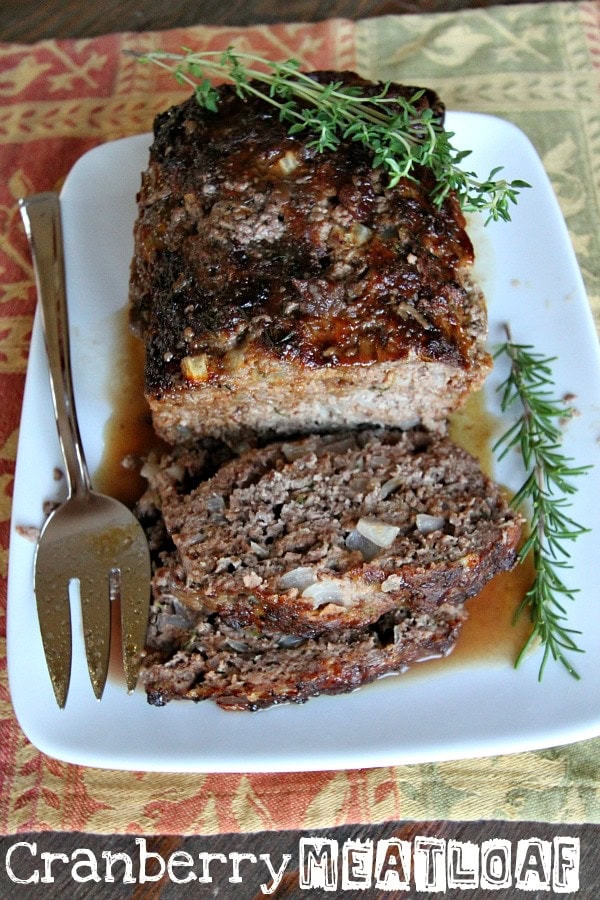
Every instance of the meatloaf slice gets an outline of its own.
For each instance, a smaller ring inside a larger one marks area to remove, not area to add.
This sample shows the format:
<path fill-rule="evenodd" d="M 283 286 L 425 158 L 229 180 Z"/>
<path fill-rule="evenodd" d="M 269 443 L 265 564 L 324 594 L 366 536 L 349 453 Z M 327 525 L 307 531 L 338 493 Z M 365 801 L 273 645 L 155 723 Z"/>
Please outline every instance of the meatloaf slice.
<path fill-rule="evenodd" d="M 246 452 L 222 465 L 211 477 L 198 479 L 189 451 L 178 459 L 168 458 L 150 474 L 166 526 L 178 552 L 183 572 L 176 594 L 187 607 L 217 612 L 221 621 L 233 627 L 253 626 L 308 637 L 345 628 L 361 628 L 400 606 L 432 612 L 440 605 L 458 602 L 479 592 L 492 575 L 514 566 L 522 522 L 473 457 L 447 439 L 416 428 L 408 431 L 369 429 L 272 444 Z"/>
<path fill-rule="evenodd" d="M 317 152 L 308 134 L 289 136 L 275 109 L 257 97 L 241 101 L 230 86 L 221 86 L 219 112 L 206 111 L 192 97 L 157 117 L 148 170 L 142 176 L 130 286 L 131 318 L 146 347 L 145 388 L 157 433 L 172 444 L 209 436 L 233 445 L 256 434 L 273 436 L 366 424 L 407 427 L 417 424 L 443 431 L 447 414 L 460 405 L 467 394 L 481 385 L 491 365 L 485 349 L 486 315 L 482 293 L 472 281 L 473 248 L 465 230 L 465 220 L 453 195 L 438 209 L 430 197 L 435 184 L 431 170 L 424 167 L 392 188 L 368 150 L 347 138 L 335 151 Z M 350 73 L 311 73 L 317 81 L 341 80 L 371 93 L 381 88 Z M 427 90 L 416 103 L 443 118 L 443 106 L 433 92 Z M 390 92 L 401 98 L 412 98 L 417 88 L 396 85 Z"/>
<path fill-rule="evenodd" d="M 212 700 L 224 709 L 253 711 L 284 702 L 303 702 L 316 695 L 349 692 L 385 674 L 404 671 L 408 666 L 419 661 L 448 654 L 454 646 L 465 614 L 461 604 L 444 603 L 430 613 L 398 608 L 384 615 L 371 625 L 306 639 L 274 632 L 262 634 L 253 628 L 234 628 L 206 609 L 192 609 L 179 600 L 181 571 L 175 559 L 159 570 L 154 578 L 154 595 L 145 657 L 139 676 L 151 704 L 161 706 L 173 699 Z"/>

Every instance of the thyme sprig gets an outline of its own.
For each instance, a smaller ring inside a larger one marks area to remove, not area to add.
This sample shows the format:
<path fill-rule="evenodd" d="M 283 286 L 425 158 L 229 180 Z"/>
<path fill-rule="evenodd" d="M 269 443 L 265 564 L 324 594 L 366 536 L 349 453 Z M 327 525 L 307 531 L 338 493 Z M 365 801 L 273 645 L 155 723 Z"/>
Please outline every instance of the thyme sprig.
<path fill-rule="evenodd" d="M 591 466 L 576 466 L 561 451 L 561 422 L 573 416 L 574 410 L 563 401 L 552 396 L 554 357 L 547 357 L 535 352 L 532 346 L 514 343 L 509 329 L 506 325 L 507 341 L 499 347 L 495 357 L 506 355 L 510 361 L 510 371 L 506 379 L 499 387 L 502 411 L 506 411 L 516 403 L 520 403 L 522 411 L 518 419 L 495 444 L 494 449 L 500 460 L 514 447 L 520 450 L 526 472 L 526 478 L 512 500 L 514 506 L 528 505 L 530 509 L 530 532 L 520 551 L 521 562 L 532 552 L 535 574 L 534 581 L 515 614 L 516 619 L 528 609 L 532 624 L 532 631 L 516 660 L 517 667 L 530 649 L 539 642 L 544 649 L 538 676 L 541 681 L 549 657 L 563 664 L 572 677 L 580 677 L 566 655 L 572 652 L 582 652 L 574 636 L 580 633 L 566 626 L 567 613 L 563 600 L 574 600 L 577 590 L 567 587 L 562 578 L 562 571 L 571 567 L 566 543 L 571 542 L 589 530 L 574 521 L 564 512 L 571 504 L 568 498 L 577 491 L 572 479 L 587 472 Z"/>
<path fill-rule="evenodd" d="M 389 81 L 373 96 L 364 95 L 359 86 L 346 86 L 341 80 L 322 85 L 301 71 L 298 60 L 274 62 L 252 53 L 232 50 L 196 52 L 183 47 L 184 53 L 157 51 L 141 54 L 133 53 L 141 62 L 152 63 L 172 73 L 180 84 L 192 85 L 198 104 L 215 113 L 218 109 L 219 95 L 211 81 L 216 78 L 232 82 L 240 99 L 257 96 L 278 110 L 280 119 L 289 124 L 289 135 L 310 131 L 314 136 L 308 145 L 320 151 L 335 150 L 343 139 L 359 142 L 373 153 L 373 167 L 382 167 L 387 171 L 390 186 L 394 186 L 403 178 L 414 178 L 415 166 L 429 166 L 437 179 L 432 199 L 439 207 L 452 191 L 465 212 L 487 212 L 487 221 L 510 220 L 510 205 L 516 203 L 520 190 L 531 185 L 519 179 L 509 181 L 497 177 L 502 167 L 494 167 L 486 179 L 479 179 L 475 172 L 464 170 L 461 164 L 472 151 L 456 149 L 452 144 L 453 133 L 445 130 L 439 116 L 430 108 L 419 109 L 417 105 L 425 91 L 417 91 L 409 100 L 391 95 Z"/>

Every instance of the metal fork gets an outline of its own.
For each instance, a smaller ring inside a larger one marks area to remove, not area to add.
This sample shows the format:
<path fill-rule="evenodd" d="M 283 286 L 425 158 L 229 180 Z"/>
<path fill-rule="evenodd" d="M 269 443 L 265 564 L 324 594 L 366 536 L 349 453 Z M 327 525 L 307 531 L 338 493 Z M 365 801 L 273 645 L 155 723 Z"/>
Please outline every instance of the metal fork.
<path fill-rule="evenodd" d="M 122 656 L 128 691 L 132 692 L 135 688 L 146 631 L 150 590 L 150 561 L 147 539 L 139 523 L 129 509 L 119 502 L 92 490 L 77 421 L 71 371 L 60 201 L 57 194 L 43 193 L 20 200 L 19 205 L 31 251 L 45 339 L 55 417 L 66 473 L 68 497 L 47 519 L 40 533 L 34 560 L 34 589 L 46 661 L 58 705 L 64 709 L 68 692 L 71 671 L 72 643 L 69 588 L 71 581 L 78 581 L 87 664 L 95 697 L 101 700 L 108 672 L 111 634 L 111 599 L 120 599 L 121 612 Z"/>

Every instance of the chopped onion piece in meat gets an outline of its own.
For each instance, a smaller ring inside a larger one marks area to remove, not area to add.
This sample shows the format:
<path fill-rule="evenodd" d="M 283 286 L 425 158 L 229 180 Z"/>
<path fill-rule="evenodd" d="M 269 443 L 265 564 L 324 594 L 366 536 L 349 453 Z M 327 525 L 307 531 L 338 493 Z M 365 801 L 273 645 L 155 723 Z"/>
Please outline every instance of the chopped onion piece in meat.
<path fill-rule="evenodd" d="M 307 598 L 312 600 L 315 608 L 331 603 L 345 606 L 344 594 L 339 584 L 331 581 L 320 581 L 310 586 L 303 591 L 302 597 Z"/>
<path fill-rule="evenodd" d="M 286 635 L 281 635 L 277 642 L 279 646 L 285 649 L 292 649 L 301 645 L 306 642 L 306 638 L 296 635 Z"/>
<path fill-rule="evenodd" d="M 281 170 L 285 175 L 289 174 L 299 167 L 300 163 L 297 154 L 291 151 L 287 151 L 284 156 L 279 159 L 278 164 Z"/>
<path fill-rule="evenodd" d="M 372 230 L 360 222 L 354 224 L 350 230 L 351 241 L 358 245 L 362 245 L 368 241 L 372 234 Z"/>
<path fill-rule="evenodd" d="M 250 646 L 244 641 L 239 640 L 227 637 L 225 642 L 230 648 L 237 652 L 243 653 L 251 650 Z"/>
<path fill-rule="evenodd" d="M 397 476 L 390 479 L 383 484 L 380 489 L 380 498 L 385 499 L 396 490 L 404 483 L 405 479 L 399 476 Z"/>
<path fill-rule="evenodd" d="M 371 561 L 380 551 L 381 547 L 366 537 L 355 529 L 348 534 L 345 540 L 346 548 L 352 551 L 356 550 L 360 551 L 364 558 L 367 562 Z"/>
<path fill-rule="evenodd" d="M 303 591 L 317 581 L 314 571 L 311 567 L 297 567 L 284 574 L 279 580 L 279 589 L 284 591 L 294 588 Z"/>
<path fill-rule="evenodd" d="M 214 494 L 208 498 L 207 503 L 207 510 L 210 512 L 223 512 L 225 508 L 225 503 L 224 498 L 220 495 Z"/>
<path fill-rule="evenodd" d="M 400 530 L 398 527 L 374 518 L 368 518 L 364 517 L 358 520 L 356 528 L 366 538 L 381 547 L 389 548 L 392 545 Z"/>
<path fill-rule="evenodd" d="M 416 528 L 424 535 L 437 531 L 442 529 L 445 523 L 445 519 L 440 516 L 434 516 L 427 514 L 417 514 L 416 519 Z"/>
<path fill-rule="evenodd" d="M 191 622 L 189 616 L 177 613 L 169 614 L 164 613 L 160 617 L 160 630 L 163 631 L 166 629 L 180 629 L 185 631 L 189 630 Z"/>
<path fill-rule="evenodd" d="M 263 546 L 254 541 L 250 540 L 250 548 L 253 553 L 257 556 L 257 558 L 262 560 L 268 558 L 270 552 Z"/>

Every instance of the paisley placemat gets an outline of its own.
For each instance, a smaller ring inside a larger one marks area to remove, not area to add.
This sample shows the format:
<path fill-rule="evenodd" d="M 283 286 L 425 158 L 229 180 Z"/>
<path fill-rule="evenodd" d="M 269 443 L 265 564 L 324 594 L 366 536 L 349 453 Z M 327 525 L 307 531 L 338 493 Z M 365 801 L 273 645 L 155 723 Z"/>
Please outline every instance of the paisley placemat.
<path fill-rule="evenodd" d="M 588 2 L 497 7 L 450 14 L 377 18 L 353 23 L 343 20 L 244 29 L 199 27 L 161 33 L 121 34 L 76 41 L 45 41 L 31 46 L 0 44 L 0 448 L 0 831 L 6 834 L 39 830 L 179 834 L 321 827 L 396 819 L 504 819 L 558 822 L 600 822 L 600 739 L 540 752 L 469 761 L 351 771 L 274 775 L 163 775 L 88 769 L 52 760 L 28 743 L 13 716 L 6 674 L 6 586 L 12 486 L 20 411 L 35 301 L 31 268 L 15 199 L 34 191 L 58 189 L 73 163 L 91 147 L 111 139 L 149 130 L 155 114 L 184 96 L 175 83 L 124 55 L 122 49 L 178 49 L 182 46 L 221 49 L 231 44 L 279 59 L 294 56 L 307 68 L 353 69 L 368 77 L 427 84 L 439 90 L 449 108 L 493 113 L 515 122 L 532 139 L 554 184 L 578 257 L 597 322 L 600 310 L 600 4 Z"/>

